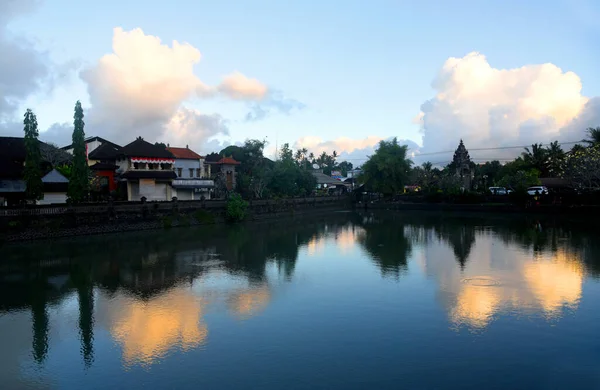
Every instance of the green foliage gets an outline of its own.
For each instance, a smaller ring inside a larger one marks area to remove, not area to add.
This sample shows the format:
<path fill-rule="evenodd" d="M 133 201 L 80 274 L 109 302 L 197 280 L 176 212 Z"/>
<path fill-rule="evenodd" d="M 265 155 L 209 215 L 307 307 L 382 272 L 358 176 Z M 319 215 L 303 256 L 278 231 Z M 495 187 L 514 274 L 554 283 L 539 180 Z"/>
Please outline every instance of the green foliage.
<path fill-rule="evenodd" d="M 193 214 L 194 219 L 199 223 L 202 224 L 213 224 L 215 223 L 215 219 L 213 214 L 204 210 L 200 209 L 197 209 Z"/>
<path fill-rule="evenodd" d="M 591 146 L 599 146 L 600 144 L 600 127 L 595 127 L 597 128 L 588 128 L 587 131 L 588 135 L 588 139 L 587 139 L 583 141 L 587 143 Z"/>
<path fill-rule="evenodd" d="M 573 184 L 580 189 L 587 190 L 595 190 L 600 189 L 600 144 L 596 146 L 589 147 L 579 151 L 573 152 L 571 154 L 567 160 L 565 172 L 567 177 L 569 177 Z"/>
<path fill-rule="evenodd" d="M 529 187 L 541 184 L 540 183 L 539 176 L 539 171 L 532 169 L 527 170 L 519 170 L 513 175 L 503 177 L 499 182 L 499 186 L 505 187 L 511 189 L 512 189 L 516 192 L 523 192 Z"/>
<path fill-rule="evenodd" d="M 67 164 L 63 164 L 63 165 L 58 166 L 57 165 L 56 170 L 68 179 L 70 179 L 72 175 L 72 166 Z"/>
<path fill-rule="evenodd" d="M 166 216 L 162 218 L 163 227 L 166 229 L 170 229 L 172 227 L 173 223 L 173 221 L 171 217 L 170 216 Z"/>
<path fill-rule="evenodd" d="M 397 137 L 390 141 L 380 141 L 379 145 L 374 154 L 362 167 L 361 181 L 371 190 L 382 193 L 386 195 L 394 195 L 402 192 L 409 179 L 411 165 L 412 161 L 407 158 L 407 146 L 398 144 Z"/>
<path fill-rule="evenodd" d="M 239 222 L 243 221 L 246 217 L 246 211 L 248 203 L 242 199 L 241 195 L 234 193 L 230 195 L 230 196 L 227 202 L 226 209 L 226 217 L 227 221 L 232 222 Z"/>
<path fill-rule="evenodd" d="M 71 173 L 71 177 L 69 181 L 68 196 L 71 202 L 77 203 L 83 201 L 87 196 L 89 189 L 89 168 L 87 164 L 87 160 L 84 127 L 84 116 L 81 104 L 78 100 L 75 107 L 74 120 L 74 129 L 72 138 L 73 152 L 73 160 Z"/>
<path fill-rule="evenodd" d="M 37 127 L 37 119 L 34 113 L 28 108 L 24 117 L 24 140 L 26 152 L 26 155 L 24 171 L 24 178 L 26 185 L 26 198 L 33 201 L 43 199 L 43 188 L 41 166 L 41 160 L 40 143 L 38 139 L 39 133 Z"/>

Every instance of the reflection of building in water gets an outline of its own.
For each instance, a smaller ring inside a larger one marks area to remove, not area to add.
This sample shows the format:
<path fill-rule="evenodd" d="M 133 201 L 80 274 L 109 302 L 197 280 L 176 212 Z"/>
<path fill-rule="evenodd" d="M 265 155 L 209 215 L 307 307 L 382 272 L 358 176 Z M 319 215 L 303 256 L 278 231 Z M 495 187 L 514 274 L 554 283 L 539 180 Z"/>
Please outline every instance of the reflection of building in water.
<path fill-rule="evenodd" d="M 138 362 L 145 364 L 150 364 L 161 357 L 172 348 L 176 346 L 184 350 L 194 347 L 202 343 L 206 339 L 208 332 L 206 325 L 201 322 L 202 311 L 204 306 L 202 300 L 187 290 L 176 289 L 154 298 L 149 302 L 144 302 L 137 300 L 127 300 L 116 305 L 118 311 L 115 315 L 111 329 L 112 336 L 123 346 L 123 358 L 126 364 L 132 364 Z"/>
<path fill-rule="evenodd" d="M 264 310 L 270 301 L 271 297 L 271 293 L 269 288 L 266 284 L 259 287 L 250 288 L 246 290 L 234 291 L 227 299 L 230 310 L 242 318 L 248 318 Z"/>
<path fill-rule="evenodd" d="M 532 314 L 538 312 L 554 317 L 560 316 L 564 307 L 575 308 L 578 304 L 581 294 L 584 272 L 583 267 L 578 257 L 562 249 L 537 256 L 518 247 L 514 244 L 502 244 L 494 237 L 483 232 L 477 234 L 477 239 L 464 270 L 460 269 L 452 259 L 452 251 L 444 241 L 432 241 L 423 249 L 422 266 L 426 273 L 437 280 L 439 287 L 439 299 L 449 312 L 451 322 L 458 325 L 464 324 L 474 328 L 482 328 L 488 325 L 496 315 L 504 311 L 515 311 Z"/>

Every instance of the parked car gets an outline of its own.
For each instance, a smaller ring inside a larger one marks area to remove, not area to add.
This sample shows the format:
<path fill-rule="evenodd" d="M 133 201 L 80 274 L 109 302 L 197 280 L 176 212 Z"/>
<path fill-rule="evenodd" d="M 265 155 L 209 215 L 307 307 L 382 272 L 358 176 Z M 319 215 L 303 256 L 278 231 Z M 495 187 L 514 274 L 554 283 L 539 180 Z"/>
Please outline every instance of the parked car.
<path fill-rule="evenodd" d="M 527 188 L 527 192 L 528 194 L 533 196 L 536 195 L 543 195 L 548 194 L 548 190 L 547 187 L 543 186 L 535 186 Z"/>
<path fill-rule="evenodd" d="M 506 195 L 509 193 L 505 187 L 489 187 L 489 191 L 494 195 Z"/>

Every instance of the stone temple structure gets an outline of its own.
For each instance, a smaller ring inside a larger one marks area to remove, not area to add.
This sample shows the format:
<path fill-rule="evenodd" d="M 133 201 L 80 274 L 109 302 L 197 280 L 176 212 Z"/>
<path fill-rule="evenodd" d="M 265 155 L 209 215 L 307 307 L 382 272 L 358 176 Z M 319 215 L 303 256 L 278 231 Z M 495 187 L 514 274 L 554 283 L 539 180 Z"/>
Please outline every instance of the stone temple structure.
<path fill-rule="evenodd" d="M 459 145 L 454 153 L 452 166 L 456 169 L 456 176 L 460 179 L 461 187 L 465 190 L 470 190 L 472 186 L 472 181 L 473 173 L 471 167 L 471 160 L 468 152 L 461 138 Z"/>

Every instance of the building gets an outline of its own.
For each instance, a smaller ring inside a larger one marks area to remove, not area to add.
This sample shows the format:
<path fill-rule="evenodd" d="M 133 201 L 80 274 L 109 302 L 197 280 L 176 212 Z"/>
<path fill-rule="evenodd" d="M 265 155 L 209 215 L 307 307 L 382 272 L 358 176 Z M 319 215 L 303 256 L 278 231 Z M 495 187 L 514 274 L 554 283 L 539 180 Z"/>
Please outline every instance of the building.
<path fill-rule="evenodd" d="M 162 146 L 152 144 L 139 137 L 136 140 L 120 149 L 116 158 L 116 164 L 118 168 L 116 172 L 119 182 L 127 196 L 127 200 L 132 201 L 136 201 L 144 198 L 149 201 L 162 201 L 171 200 L 173 196 L 172 191 L 172 182 L 177 176 L 173 169 L 175 158 L 167 149 Z"/>
<path fill-rule="evenodd" d="M 236 166 L 241 164 L 231 157 L 223 157 L 216 162 L 208 163 L 214 166 L 211 177 L 216 181 L 222 181 L 224 187 L 229 191 L 235 190 L 236 182 Z"/>
<path fill-rule="evenodd" d="M 0 206 L 14 206 L 25 201 L 26 182 L 23 179 L 24 167 L 26 156 L 25 142 L 23 137 L 0 137 Z M 39 141 L 42 160 L 41 168 L 43 173 L 51 170 L 54 166 L 69 161 L 71 156 L 59 149 L 49 144 Z"/>
<path fill-rule="evenodd" d="M 180 200 L 210 199 L 211 192 L 214 187 L 214 182 L 210 177 L 210 165 L 205 163 L 205 158 L 193 151 L 186 145 L 186 148 L 168 146 L 167 149 L 175 158 L 173 169 L 177 177 L 172 181 L 172 195 Z"/>
<path fill-rule="evenodd" d="M 52 204 L 63 204 L 67 202 L 67 193 L 69 180 L 54 168 L 42 178 L 44 193 L 43 198 L 36 203 L 41 205 Z"/>
<path fill-rule="evenodd" d="M 120 146 L 109 141 L 103 138 L 96 136 L 92 136 L 94 137 L 89 137 L 85 139 L 86 150 L 86 154 L 89 162 L 89 157 L 92 152 L 101 146 L 106 144 L 111 145 L 116 148 L 120 148 Z M 73 144 L 62 147 L 61 149 L 72 155 L 73 153 Z M 95 161 L 93 161 L 90 165 L 94 165 Z"/>
<path fill-rule="evenodd" d="M 115 172 L 118 168 L 116 161 L 121 150 L 121 146 L 108 141 L 106 141 L 100 145 L 96 147 L 90 152 L 88 148 L 88 164 L 91 171 L 95 174 L 98 179 L 98 191 L 106 195 L 117 190 L 117 182 L 115 178 Z M 99 139 L 99 137 L 94 137 Z"/>
<path fill-rule="evenodd" d="M 459 145 L 456 150 L 453 157 L 452 165 L 456 171 L 456 177 L 458 177 L 460 181 L 460 184 L 463 190 L 470 190 L 472 186 L 473 173 L 471 166 L 471 160 L 468 152 L 461 138 Z"/>
<path fill-rule="evenodd" d="M 316 185 L 316 189 L 321 191 L 325 190 L 330 194 L 337 194 L 341 193 L 346 192 L 347 186 L 341 181 L 333 178 L 325 174 L 320 170 L 316 170 L 311 173 L 315 178 L 317 183 Z"/>

